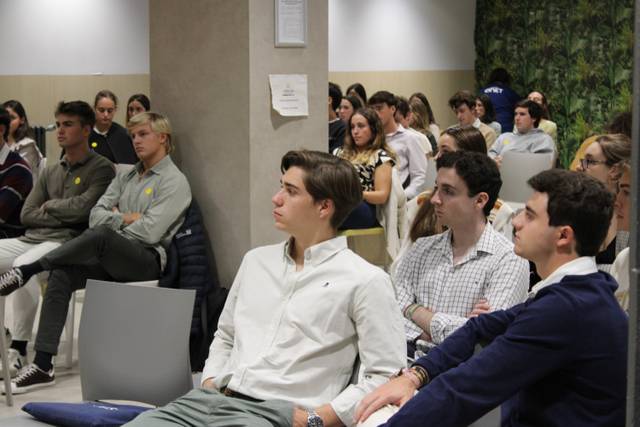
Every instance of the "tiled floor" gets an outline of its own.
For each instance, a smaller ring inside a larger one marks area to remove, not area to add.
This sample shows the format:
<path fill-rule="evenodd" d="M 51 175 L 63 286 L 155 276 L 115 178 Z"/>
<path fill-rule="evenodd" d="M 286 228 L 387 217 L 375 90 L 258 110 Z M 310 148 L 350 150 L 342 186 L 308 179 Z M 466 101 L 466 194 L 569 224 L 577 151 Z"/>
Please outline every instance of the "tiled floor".
<path fill-rule="evenodd" d="M 42 401 L 78 402 L 82 400 L 81 396 L 80 379 L 78 367 L 77 350 L 77 345 L 74 345 L 73 367 L 70 369 L 63 367 L 63 360 L 56 360 L 56 383 L 54 386 L 32 391 L 32 392 L 20 395 L 14 395 L 14 407 L 7 407 L 4 395 L 0 395 L 0 427 L 2 424 L 1 419 L 22 413 L 20 408 L 25 404 L 32 401 Z M 82 307 L 81 300 L 79 297 L 76 303 L 75 328 L 74 338 L 77 340 L 80 315 Z M 12 323 L 12 311 L 10 298 L 6 302 L 5 324 L 10 327 Z M 30 343 L 29 354 L 29 362 L 33 356 L 32 343 Z M 38 318 L 34 324 L 37 328 Z"/>

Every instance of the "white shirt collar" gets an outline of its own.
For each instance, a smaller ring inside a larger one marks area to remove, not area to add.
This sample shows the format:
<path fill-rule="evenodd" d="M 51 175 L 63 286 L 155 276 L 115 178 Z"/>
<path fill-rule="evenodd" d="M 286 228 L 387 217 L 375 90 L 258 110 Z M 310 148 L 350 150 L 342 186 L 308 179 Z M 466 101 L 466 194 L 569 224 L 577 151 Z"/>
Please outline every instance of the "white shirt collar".
<path fill-rule="evenodd" d="M 6 142 L 5 142 L 0 150 L 0 164 L 4 164 L 7 158 L 7 157 L 11 151 L 11 149 Z"/>
<path fill-rule="evenodd" d="M 479 118 L 476 118 L 472 125 L 474 128 L 479 129 L 481 125 L 481 122 Z"/>
<path fill-rule="evenodd" d="M 546 287 L 559 282 L 566 276 L 571 275 L 585 275 L 594 273 L 598 271 L 596 266 L 595 257 L 589 257 L 583 256 L 564 264 L 558 268 L 545 279 L 540 281 L 535 285 L 532 288 L 529 294 L 530 296 L 534 296 L 539 291 Z"/>
<path fill-rule="evenodd" d="M 98 129 L 98 128 L 94 126 L 93 130 L 100 135 L 104 136 L 106 137 L 109 131 L 109 129 L 106 130 L 108 131 L 103 132 Z"/>
<path fill-rule="evenodd" d="M 317 265 L 325 261 L 336 253 L 340 251 L 348 248 L 347 244 L 347 240 L 345 236 L 336 236 L 336 237 L 326 240 L 310 247 L 305 250 L 304 255 L 305 264 L 309 263 L 312 265 Z M 290 254 L 291 247 L 294 243 L 293 238 L 291 238 L 285 242 L 284 249 L 284 257 L 292 263 L 295 263 Z"/>
<path fill-rule="evenodd" d="M 396 122 L 397 128 L 395 132 L 389 133 L 385 135 L 387 138 L 391 137 L 397 134 L 400 134 L 406 131 L 406 130 L 401 124 L 397 123 Z"/>

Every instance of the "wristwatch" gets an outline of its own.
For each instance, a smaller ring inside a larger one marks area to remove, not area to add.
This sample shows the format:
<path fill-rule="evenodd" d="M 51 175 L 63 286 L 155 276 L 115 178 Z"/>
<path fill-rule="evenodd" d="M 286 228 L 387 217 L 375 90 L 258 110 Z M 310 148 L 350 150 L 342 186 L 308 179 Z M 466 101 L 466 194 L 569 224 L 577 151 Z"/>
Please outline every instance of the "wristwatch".
<path fill-rule="evenodd" d="M 324 427 L 324 424 L 322 418 L 312 409 L 308 409 L 307 427 Z"/>

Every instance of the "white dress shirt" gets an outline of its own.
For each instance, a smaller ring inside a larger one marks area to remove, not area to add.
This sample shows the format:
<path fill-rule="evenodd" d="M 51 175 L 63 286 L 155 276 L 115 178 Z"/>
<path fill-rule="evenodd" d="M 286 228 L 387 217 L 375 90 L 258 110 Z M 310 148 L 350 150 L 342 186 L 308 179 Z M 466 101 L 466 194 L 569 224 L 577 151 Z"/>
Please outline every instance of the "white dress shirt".
<path fill-rule="evenodd" d="M 393 133 L 386 135 L 386 141 L 396 154 L 397 160 L 396 166 L 401 183 L 404 183 L 409 176 L 411 182 L 405 189 L 405 194 L 408 200 L 411 199 L 421 193 L 426 185 L 426 177 L 427 163 L 425 154 L 417 137 L 400 125 L 398 125 L 397 130 Z"/>
<path fill-rule="evenodd" d="M 513 244 L 488 224 L 476 244 L 461 261 L 454 265 L 450 230 L 440 234 L 418 239 L 404 257 L 394 278 L 398 300 L 401 310 L 405 310 L 410 304 L 417 303 L 435 312 L 430 324 L 430 333 L 433 343 L 438 344 L 468 320 L 467 315 L 481 298 L 485 298 L 492 310 L 506 309 L 524 301 L 527 295 L 529 271 L 528 263 L 513 252 Z M 405 320 L 406 340 L 413 341 L 422 333 L 422 329 L 411 321 Z"/>
<path fill-rule="evenodd" d="M 359 401 L 407 363 L 402 316 L 395 299 L 390 279 L 384 271 L 368 263 L 348 249 L 345 237 L 337 237 L 306 249 L 304 256 L 304 268 L 299 272 L 289 253 L 290 242 L 257 248 L 247 253 L 238 271 L 220 319 L 203 372 L 203 381 L 214 377 L 217 388 L 225 387 L 258 399 L 283 399 L 305 407 L 315 407 L 329 403 L 345 425 L 352 425 L 354 412 Z M 364 369 L 363 380 L 356 385 L 349 384 L 358 355 Z"/>

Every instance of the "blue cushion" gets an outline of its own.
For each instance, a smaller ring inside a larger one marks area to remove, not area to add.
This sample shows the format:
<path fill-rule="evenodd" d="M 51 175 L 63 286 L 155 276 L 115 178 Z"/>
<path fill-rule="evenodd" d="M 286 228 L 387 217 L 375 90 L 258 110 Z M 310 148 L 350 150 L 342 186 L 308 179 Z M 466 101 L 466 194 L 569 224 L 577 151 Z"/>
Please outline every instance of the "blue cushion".
<path fill-rule="evenodd" d="M 122 405 L 99 402 L 66 403 L 56 402 L 31 402 L 23 406 L 22 410 L 28 413 L 39 420 L 52 424 L 65 427 L 111 427 L 120 426 L 132 420 L 141 413 L 152 408 L 147 407 L 128 405 Z"/>

